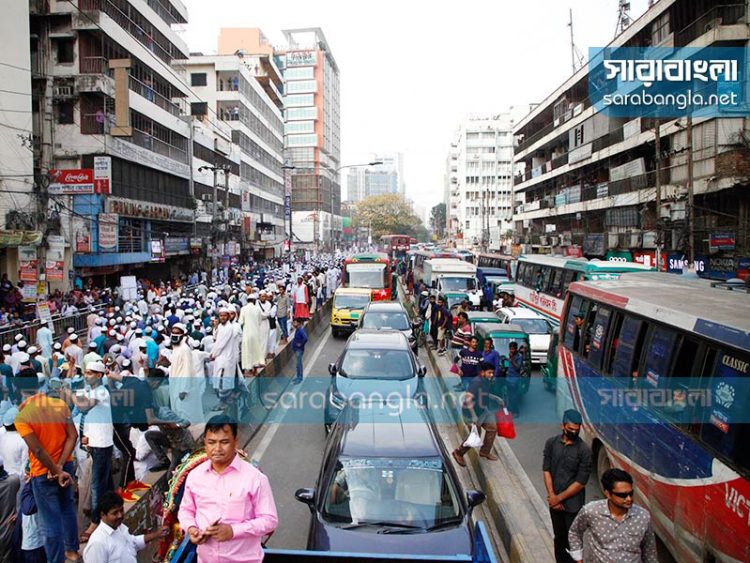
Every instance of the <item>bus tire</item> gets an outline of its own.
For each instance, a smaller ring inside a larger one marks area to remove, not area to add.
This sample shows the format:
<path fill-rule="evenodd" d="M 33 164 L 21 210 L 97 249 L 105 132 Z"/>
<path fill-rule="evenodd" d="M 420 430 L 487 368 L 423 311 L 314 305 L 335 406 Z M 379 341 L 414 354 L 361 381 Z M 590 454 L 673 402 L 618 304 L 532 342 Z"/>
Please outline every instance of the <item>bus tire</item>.
<path fill-rule="evenodd" d="M 606 451 L 606 447 L 600 443 L 597 452 L 596 460 L 597 478 L 601 490 L 601 485 L 600 481 L 603 474 L 605 472 L 613 466 Z"/>

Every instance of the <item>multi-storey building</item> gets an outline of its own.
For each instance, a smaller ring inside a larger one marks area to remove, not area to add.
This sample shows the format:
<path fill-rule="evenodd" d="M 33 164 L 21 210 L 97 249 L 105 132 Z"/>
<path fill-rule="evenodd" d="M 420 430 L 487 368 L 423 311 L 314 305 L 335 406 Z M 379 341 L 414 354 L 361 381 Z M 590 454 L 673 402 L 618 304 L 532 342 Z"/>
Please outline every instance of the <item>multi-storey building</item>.
<path fill-rule="evenodd" d="M 348 200 L 354 202 L 376 195 L 389 194 L 398 194 L 405 198 L 405 186 L 403 170 L 403 155 L 399 153 L 376 155 L 371 161 L 382 163 L 368 168 L 354 167 L 348 169 L 347 180 Z"/>
<path fill-rule="evenodd" d="M 736 272 L 739 257 L 750 253 L 750 199 L 747 194 L 750 159 L 746 117 L 728 114 L 717 117 L 688 119 L 616 118 L 596 111 L 589 98 L 589 65 L 578 70 L 514 127 L 517 144 L 515 155 L 516 242 L 523 244 L 523 252 L 550 252 L 601 258 L 633 259 L 655 264 L 657 248 L 667 255 L 703 257 L 703 266 L 727 276 Z M 610 43 L 609 47 L 695 47 L 748 46 L 747 1 L 729 5 L 714 1 L 660 0 Z"/>
<path fill-rule="evenodd" d="M 283 31 L 288 44 L 276 54 L 276 59 L 283 72 L 285 84 L 284 96 L 285 128 L 285 160 L 292 174 L 292 192 L 291 197 L 294 244 L 313 248 L 330 247 L 341 237 L 341 188 L 339 183 L 340 149 L 340 114 L 339 69 L 321 28 L 303 28 Z"/>
<path fill-rule="evenodd" d="M 74 253 L 72 264 L 77 275 L 84 277 L 133 272 L 144 276 L 175 274 L 189 266 L 195 207 L 191 186 L 191 133 L 183 102 L 190 88 L 171 64 L 174 59 L 188 58 L 188 47 L 172 27 L 187 23 L 187 10 L 180 0 L 35 0 L 30 2 L 31 58 L 36 169 L 47 176 L 52 207 L 61 211 L 61 233 Z"/>
<path fill-rule="evenodd" d="M 0 223 L 7 233 L 0 245 L 0 273 L 5 274 L 15 283 L 19 277 L 18 248 L 23 242 L 21 232 L 36 229 L 37 198 L 33 197 L 34 179 L 34 168 L 32 148 L 32 110 L 29 42 L 29 0 L 11 0 L 3 5 L 3 17 L 0 23 L 0 33 L 4 42 L 2 64 L 0 68 L 0 82 L 3 86 L 0 95 L 0 107 L 3 111 L 0 123 L 0 209 Z M 8 232 L 19 233 L 13 240 L 9 240 Z"/>
<path fill-rule="evenodd" d="M 511 112 L 488 117 L 468 118 L 460 125 L 447 162 L 446 178 L 451 187 L 450 205 L 447 210 L 453 236 L 457 246 L 464 248 L 498 249 L 505 241 L 507 232 L 512 226 L 512 197 L 513 117 Z"/>
<path fill-rule="evenodd" d="M 185 67 L 191 86 L 190 101 L 193 115 L 208 125 L 218 122 L 229 129 L 229 138 L 239 156 L 236 170 L 233 166 L 228 177 L 222 168 L 216 179 L 223 188 L 217 189 L 219 206 L 224 202 L 223 214 L 229 213 L 228 221 L 236 227 L 241 227 L 243 246 L 257 258 L 280 256 L 285 235 L 283 209 L 284 186 L 282 173 L 283 155 L 283 125 L 281 109 L 282 76 L 270 55 L 248 55 L 240 50 L 237 54 L 208 56 L 196 55 L 178 63 Z M 216 220 L 212 209 L 214 198 L 214 163 L 209 161 L 212 155 L 206 154 L 204 164 L 196 166 L 195 189 L 196 197 L 206 209 L 204 216 Z M 229 188 L 228 200 L 223 187 L 227 181 Z"/>
<path fill-rule="evenodd" d="M 458 152 L 456 143 L 451 143 L 450 150 L 445 162 L 443 202 L 446 207 L 446 230 L 449 239 L 454 241 L 458 226 Z"/>

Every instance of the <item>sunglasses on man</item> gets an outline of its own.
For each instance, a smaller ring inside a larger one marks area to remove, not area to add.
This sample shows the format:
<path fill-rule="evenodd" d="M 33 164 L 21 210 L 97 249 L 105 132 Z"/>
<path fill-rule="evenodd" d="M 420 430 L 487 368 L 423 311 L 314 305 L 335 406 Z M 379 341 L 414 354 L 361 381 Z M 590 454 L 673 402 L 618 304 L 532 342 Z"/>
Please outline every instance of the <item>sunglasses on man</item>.
<path fill-rule="evenodd" d="M 629 490 L 631 491 L 623 492 L 616 492 L 612 491 L 611 494 L 619 498 L 624 499 L 631 497 L 631 499 L 634 495 L 634 490 Z"/>

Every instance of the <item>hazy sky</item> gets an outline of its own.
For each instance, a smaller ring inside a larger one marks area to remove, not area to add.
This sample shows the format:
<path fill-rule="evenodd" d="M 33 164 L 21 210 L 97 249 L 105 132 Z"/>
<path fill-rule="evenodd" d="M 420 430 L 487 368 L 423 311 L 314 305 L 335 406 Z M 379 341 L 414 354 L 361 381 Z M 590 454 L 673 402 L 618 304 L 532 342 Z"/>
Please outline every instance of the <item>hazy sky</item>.
<path fill-rule="evenodd" d="M 215 53 L 220 27 L 260 27 L 274 44 L 283 44 L 282 28 L 322 27 L 340 69 L 342 165 L 366 161 L 375 152 L 403 152 L 407 195 L 423 205 L 432 206 L 442 200 L 444 163 L 457 124 L 466 115 L 500 113 L 510 106 L 541 101 L 572 74 L 568 12 L 572 7 L 576 46 L 585 57 L 589 47 L 604 46 L 614 38 L 619 0 L 465 0 L 458 2 L 429 2 L 425 0 L 381 0 L 375 3 L 352 0 L 283 1 L 211 0 L 183 0 L 189 9 L 189 23 L 182 35 L 192 51 Z M 631 17 L 635 20 L 645 12 L 648 0 L 632 0 Z"/>

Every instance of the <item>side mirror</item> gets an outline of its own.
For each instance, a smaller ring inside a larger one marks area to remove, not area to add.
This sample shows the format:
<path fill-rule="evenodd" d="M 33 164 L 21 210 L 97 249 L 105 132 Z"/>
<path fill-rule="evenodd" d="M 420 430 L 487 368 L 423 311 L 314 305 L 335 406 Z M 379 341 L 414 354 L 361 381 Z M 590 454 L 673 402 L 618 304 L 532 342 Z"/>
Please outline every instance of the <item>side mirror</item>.
<path fill-rule="evenodd" d="M 328 370 L 331 375 L 334 376 L 336 375 L 338 370 L 336 364 L 334 363 L 330 363 L 328 367 Z"/>
<path fill-rule="evenodd" d="M 486 500 L 486 496 L 484 492 L 475 490 L 470 490 L 466 492 L 466 498 L 468 506 L 470 510 L 475 507 L 481 504 Z M 300 491 L 305 490 L 304 488 Z"/>
<path fill-rule="evenodd" d="M 423 377 L 426 375 L 427 371 L 427 367 L 423 364 L 420 363 L 418 369 L 418 375 L 419 377 Z"/>
<path fill-rule="evenodd" d="M 300 488 L 295 492 L 295 496 L 296 500 L 305 504 L 309 507 L 312 512 L 315 498 L 315 489 L 311 488 Z"/>

